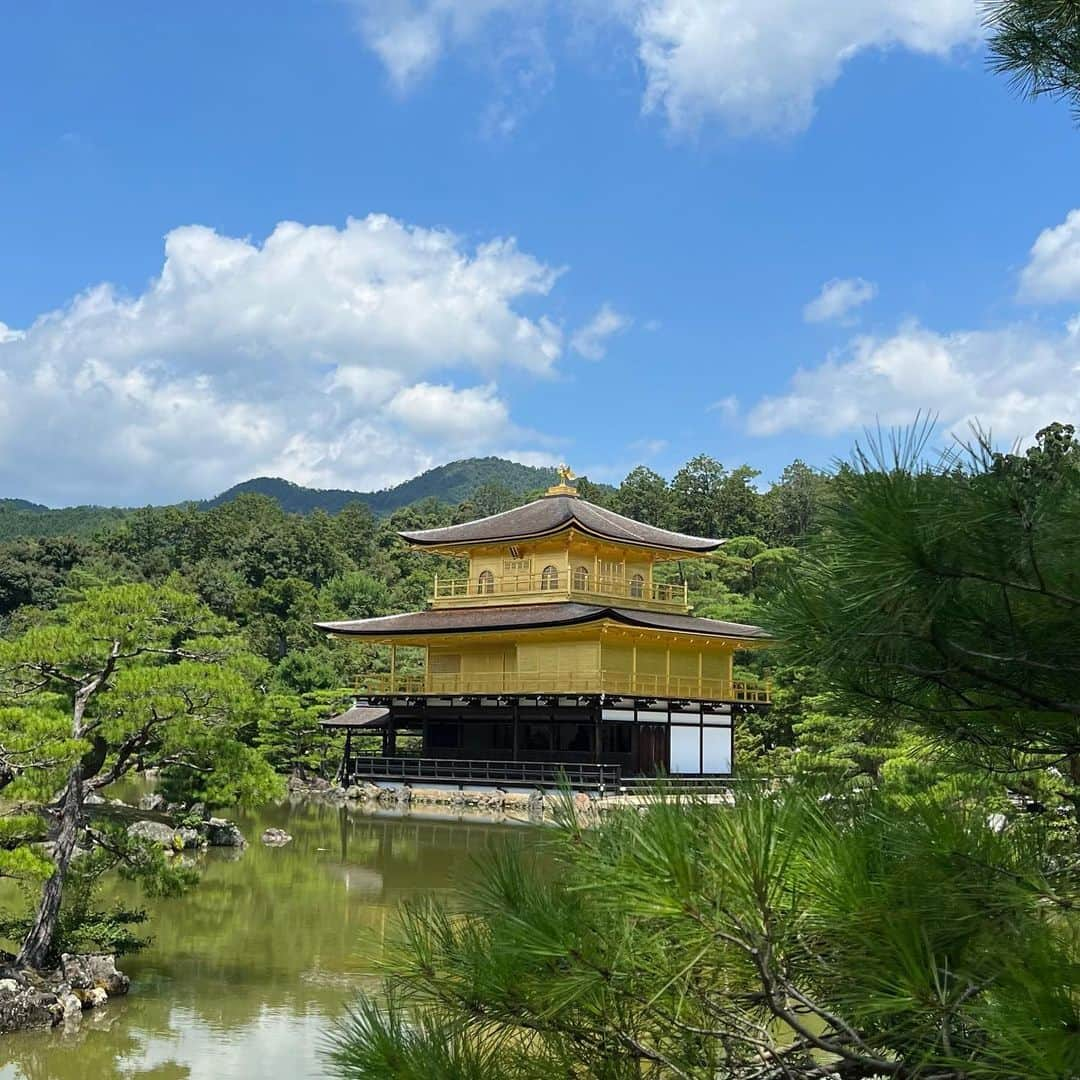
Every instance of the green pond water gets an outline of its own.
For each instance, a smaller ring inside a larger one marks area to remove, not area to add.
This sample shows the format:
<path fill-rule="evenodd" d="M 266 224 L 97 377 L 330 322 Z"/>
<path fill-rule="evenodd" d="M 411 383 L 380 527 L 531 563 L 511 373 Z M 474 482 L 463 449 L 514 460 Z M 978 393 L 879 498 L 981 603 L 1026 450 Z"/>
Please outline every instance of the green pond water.
<path fill-rule="evenodd" d="M 474 869 L 474 859 L 496 846 L 535 837 L 534 829 L 473 819 L 380 816 L 304 801 L 231 814 L 250 842 L 242 852 L 213 848 L 199 859 L 204 874 L 199 885 L 182 899 L 144 902 L 152 917 L 145 930 L 154 938 L 148 949 L 119 963 L 132 978 L 131 994 L 85 1014 L 78 1028 L 0 1036 L 0 1080 L 104 1080 L 115 1077 L 154 1080 L 228 1080 L 232 1078 L 295 1080 L 326 1075 L 320 1053 L 327 1031 L 359 988 L 376 986 L 374 967 L 399 901 L 422 892 L 448 893 Z M 282 849 L 263 846 L 257 838 L 269 825 L 286 829 L 295 839 Z"/>

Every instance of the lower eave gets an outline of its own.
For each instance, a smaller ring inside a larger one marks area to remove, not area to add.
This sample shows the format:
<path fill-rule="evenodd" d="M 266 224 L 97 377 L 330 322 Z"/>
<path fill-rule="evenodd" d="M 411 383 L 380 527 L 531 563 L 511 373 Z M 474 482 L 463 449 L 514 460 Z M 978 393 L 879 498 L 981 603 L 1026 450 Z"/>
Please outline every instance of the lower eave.
<path fill-rule="evenodd" d="M 429 610 L 360 620 L 316 623 L 318 629 L 330 635 L 372 640 L 468 633 L 553 629 L 583 625 L 607 620 L 624 626 L 766 644 L 772 636 L 758 626 L 677 614 L 572 602 L 550 603 Z"/>

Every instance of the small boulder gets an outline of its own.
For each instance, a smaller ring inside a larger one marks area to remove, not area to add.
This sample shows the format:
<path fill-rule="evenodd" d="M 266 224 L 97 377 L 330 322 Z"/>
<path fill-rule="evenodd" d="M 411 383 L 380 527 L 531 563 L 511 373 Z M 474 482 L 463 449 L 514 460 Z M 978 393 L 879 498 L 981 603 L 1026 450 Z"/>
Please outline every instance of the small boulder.
<path fill-rule="evenodd" d="M 69 990 L 59 995 L 59 1001 L 61 1008 L 63 1020 L 68 1021 L 80 1018 L 83 1006 L 81 1000 L 73 991 Z"/>
<path fill-rule="evenodd" d="M 292 841 L 292 836 L 283 830 L 276 828 L 268 828 L 263 833 L 261 837 L 262 843 L 269 846 L 284 846 Z"/>
<path fill-rule="evenodd" d="M 43 992 L 33 987 L 21 985 L 14 979 L 5 979 L 0 990 L 0 1035 L 31 1028 L 48 1028 L 58 1023 L 62 1015 L 62 1010 L 55 994 Z M 15 990 L 7 990 L 7 984 L 14 984 Z"/>
<path fill-rule="evenodd" d="M 129 836 L 158 844 L 165 848 L 173 849 L 174 845 L 174 836 L 175 830 L 169 825 L 162 822 L 150 821 L 140 821 L 130 825 L 127 831 Z"/>
<path fill-rule="evenodd" d="M 106 1004 L 108 1000 L 108 995 L 106 991 L 99 987 L 94 987 L 79 995 L 84 1008 L 93 1008 L 100 1007 Z"/>
<path fill-rule="evenodd" d="M 166 805 L 166 801 L 163 795 L 155 792 L 144 795 L 139 800 L 139 809 L 152 812 L 163 811 Z"/>
<path fill-rule="evenodd" d="M 94 980 L 88 966 L 85 962 L 86 958 L 80 955 L 68 954 L 64 953 L 61 958 L 61 968 L 59 973 L 65 983 L 73 990 L 88 990 L 94 986 Z"/>
<path fill-rule="evenodd" d="M 198 830 L 184 826 L 176 829 L 173 836 L 172 846 L 177 850 L 186 850 L 199 848 L 203 843 L 203 838 Z"/>
<path fill-rule="evenodd" d="M 96 793 L 91 792 L 90 794 L 85 795 L 83 801 L 85 805 L 101 805 L 106 803 L 106 799 L 102 796 Z"/>
<path fill-rule="evenodd" d="M 92 980 L 93 986 L 103 990 L 111 997 L 126 994 L 130 985 L 130 978 L 117 968 L 115 962 L 115 956 L 111 954 L 98 953 L 82 955 L 81 959 Z"/>
<path fill-rule="evenodd" d="M 210 817 L 207 822 L 205 829 L 208 846 L 242 848 L 246 846 L 246 841 L 237 826 L 232 822 L 225 819 Z"/>
<path fill-rule="evenodd" d="M 205 802 L 193 802 L 188 810 L 188 814 L 205 820 L 209 816 Z"/>

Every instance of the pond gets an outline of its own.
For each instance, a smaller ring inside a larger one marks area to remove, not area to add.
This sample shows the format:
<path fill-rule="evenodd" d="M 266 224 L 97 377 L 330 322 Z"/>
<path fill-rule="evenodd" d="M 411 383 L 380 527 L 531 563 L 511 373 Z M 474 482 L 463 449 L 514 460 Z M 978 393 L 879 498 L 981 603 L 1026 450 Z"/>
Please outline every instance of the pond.
<path fill-rule="evenodd" d="M 242 852 L 213 848 L 200 858 L 204 874 L 199 885 L 181 900 L 139 901 L 152 915 L 144 929 L 154 940 L 146 950 L 119 962 L 133 980 L 130 994 L 84 1015 L 77 1031 L 28 1032 L 0 1037 L 0 1080 L 107 1080 L 112 1077 L 151 1080 L 222 1080 L 257 1077 L 261 1080 L 293 1080 L 325 1076 L 320 1050 L 332 1021 L 341 1015 L 357 988 L 376 986 L 375 965 L 399 901 L 422 892 L 447 893 L 475 868 L 475 857 L 516 838 L 528 843 L 537 833 L 527 827 L 432 815 L 382 816 L 307 800 L 232 814 L 250 843 Z M 262 830 L 273 825 L 293 835 L 293 843 L 273 849 L 258 842 Z"/>

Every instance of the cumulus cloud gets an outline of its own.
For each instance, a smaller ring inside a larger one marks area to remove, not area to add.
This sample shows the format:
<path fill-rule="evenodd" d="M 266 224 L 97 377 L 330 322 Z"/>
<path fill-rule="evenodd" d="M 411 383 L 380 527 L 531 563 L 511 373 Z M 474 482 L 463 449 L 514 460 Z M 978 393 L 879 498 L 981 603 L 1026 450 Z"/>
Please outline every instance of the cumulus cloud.
<path fill-rule="evenodd" d="M 1019 326 L 999 330 L 938 333 L 911 322 L 889 337 L 860 336 L 816 367 L 797 371 L 786 394 L 759 400 L 748 416 L 748 431 L 758 435 L 772 435 L 791 430 L 824 435 L 855 431 L 878 420 L 887 425 L 909 424 L 918 411 L 936 413 L 944 429 L 964 433 L 975 420 L 1003 441 L 1028 436 L 1051 420 L 1075 416 L 1080 409 L 1080 339 L 1068 332 L 1046 333 Z"/>
<path fill-rule="evenodd" d="M 303 483 L 365 488 L 398 481 L 443 459 L 445 454 L 496 453 L 516 440 L 525 452 L 537 451 L 538 437 L 515 428 L 493 377 L 507 365 L 544 377 L 562 353 L 562 331 L 546 318 L 520 314 L 518 302 L 548 294 L 560 273 L 500 238 L 471 248 L 449 231 L 413 227 L 381 215 L 334 227 L 281 223 L 262 244 L 193 225 L 169 233 L 161 272 L 139 296 L 125 296 L 109 285 L 98 285 L 20 331 L 0 331 L 0 491 L 60 503 L 103 500 L 120 503 L 207 495 L 249 475 L 272 472 Z"/>
<path fill-rule="evenodd" d="M 804 129 L 813 117 L 816 94 L 838 78 L 844 65 L 861 51 L 896 47 L 940 57 L 979 38 L 979 15 L 973 0 L 640 0 L 632 20 L 646 77 L 645 108 L 662 111 L 675 129 L 691 128 L 714 114 L 736 129 L 794 132 Z"/>
<path fill-rule="evenodd" d="M 571 348 L 586 359 L 601 360 L 606 353 L 609 340 L 612 336 L 626 329 L 631 324 L 629 319 L 605 302 L 590 320 L 573 334 L 570 340 Z"/>
<path fill-rule="evenodd" d="M 899 48 L 940 57 L 979 40 L 978 6 L 970 0 L 606 0 L 469 0 L 350 0 L 362 37 L 381 59 L 394 82 L 403 89 L 431 70 L 448 48 L 475 45 L 482 32 L 511 35 L 545 26 L 544 16 L 552 10 L 567 11 L 575 25 L 587 20 L 603 27 L 596 40 L 611 42 L 610 23 L 620 24 L 634 39 L 644 75 L 643 104 L 646 110 L 662 113 L 674 129 L 687 130 L 714 116 L 737 130 L 800 131 L 811 121 L 818 92 L 835 81 L 851 57 L 865 50 Z"/>
<path fill-rule="evenodd" d="M 1080 300 L 1080 210 L 1073 209 L 1067 216 L 1064 222 L 1041 232 L 1031 249 L 1028 262 L 1021 272 L 1019 294 L 1021 299 L 1031 302 L 1051 302 Z"/>
<path fill-rule="evenodd" d="M 834 278 L 826 282 L 817 296 L 804 306 L 803 315 L 806 322 L 842 321 L 855 309 L 873 299 L 877 293 L 877 286 L 861 277 L 843 279 Z"/>

